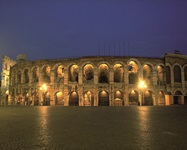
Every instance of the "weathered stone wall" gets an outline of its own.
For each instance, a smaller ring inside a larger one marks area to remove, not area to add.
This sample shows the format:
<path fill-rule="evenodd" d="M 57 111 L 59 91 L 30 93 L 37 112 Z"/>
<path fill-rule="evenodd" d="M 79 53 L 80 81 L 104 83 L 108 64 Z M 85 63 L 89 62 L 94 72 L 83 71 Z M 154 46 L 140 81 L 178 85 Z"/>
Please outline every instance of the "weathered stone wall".
<path fill-rule="evenodd" d="M 0 105 L 8 104 L 8 101 L 10 97 L 9 94 L 9 87 L 10 73 L 10 69 L 15 63 L 16 65 L 16 61 L 15 61 L 10 58 L 6 56 L 3 56 L 2 60 L 2 64 L 1 79 L 1 90 L 0 95 L 1 93 L 0 98 Z"/>
<path fill-rule="evenodd" d="M 176 103 L 181 104 L 185 104 L 186 86 L 187 79 L 185 77 L 187 73 L 186 73 L 185 69 L 187 65 L 186 60 L 186 56 L 171 55 L 167 54 L 164 58 L 131 57 L 87 57 L 67 59 L 46 60 L 28 61 L 24 60 L 19 62 L 10 69 L 10 104 L 21 105 L 62 105 L 67 106 L 71 105 L 86 106 L 97 106 L 108 105 L 112 106 L 133 105 L 163 105 Z M 140 80 L 144 80 L 147 87 L 140 89 L 138 84 Z M 166 70 L 166 66 L 169 66 L 169 70 L 171 81 L 167 84 L 167 80 L 168 74 Z M 181 82 L 174 82 L 174 75 L 176 80 Z M 177 70 L 177 74 L 173 69 Z M 178 67 L 175 68 L 176 64 Z"/>

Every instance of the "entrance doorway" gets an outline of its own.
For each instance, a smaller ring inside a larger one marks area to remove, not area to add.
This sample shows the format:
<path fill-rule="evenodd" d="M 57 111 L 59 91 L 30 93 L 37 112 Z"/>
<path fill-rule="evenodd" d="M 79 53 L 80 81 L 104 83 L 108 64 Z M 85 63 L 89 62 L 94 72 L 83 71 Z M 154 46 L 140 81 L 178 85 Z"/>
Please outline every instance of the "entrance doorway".
<path fill-rule="evenodd" d="M 109 106 L 109 96 L 108 92 L 104 91 L 101 91 L 99 94 L 99 106 Z"/>
<path fill-rule="evenodd" d="M 73 91 L 75 92 L 71 92 L 69 98 L 69 106 L 79 106 L 79 98 L 77 92 Z"/>

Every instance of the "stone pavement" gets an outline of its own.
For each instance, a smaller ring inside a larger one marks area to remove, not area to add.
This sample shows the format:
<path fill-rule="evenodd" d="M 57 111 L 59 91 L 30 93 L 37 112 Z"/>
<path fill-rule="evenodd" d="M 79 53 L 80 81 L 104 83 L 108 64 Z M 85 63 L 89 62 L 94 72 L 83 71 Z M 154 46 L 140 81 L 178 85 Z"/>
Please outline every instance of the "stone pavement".
<path fill-rule="evenodd" d="M 150 106 L 148 107 L 144 106 L 140 107 L 136 106 L 128 107 L 72 107 L 50 106 L 0 106 L 0 150 L 106 150 L 104 149 L 111 150 L 187 150 L 187 106 L 161 106 L 155 107 Z"/>

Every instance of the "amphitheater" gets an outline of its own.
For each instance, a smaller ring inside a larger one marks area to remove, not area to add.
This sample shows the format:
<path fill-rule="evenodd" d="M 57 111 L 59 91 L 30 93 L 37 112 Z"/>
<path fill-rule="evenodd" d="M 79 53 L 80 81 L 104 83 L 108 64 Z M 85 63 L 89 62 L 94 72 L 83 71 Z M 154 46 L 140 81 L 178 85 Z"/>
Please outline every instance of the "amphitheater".
<path fill-rule="evenodd" d="M 63 106 L 131 106 L 136 105 L 143 106 L 180 105 L 187 105 L 187 56 L 177 53 L 166 53 L 165 55 L 159 58 L 124 56 L 98 56 L 74 58 L 50 59 L 30 61 L 26 59 L 26 56 L 22 54 L 18 56 L 16 62 L 7 56 L 3 56 L 1 79 L 1 105 L 19 105 L 52 106 L 56 105 Z"/>

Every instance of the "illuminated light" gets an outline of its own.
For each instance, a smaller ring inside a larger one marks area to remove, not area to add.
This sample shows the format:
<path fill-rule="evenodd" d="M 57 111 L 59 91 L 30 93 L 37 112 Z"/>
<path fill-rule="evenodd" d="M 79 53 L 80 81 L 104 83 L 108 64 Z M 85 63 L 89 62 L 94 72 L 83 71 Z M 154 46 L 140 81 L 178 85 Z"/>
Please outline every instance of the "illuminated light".
<path fill-rule="evenodd" d="M 58 91 L 57 96 L 61 96 L 62 94 L 62 92 L 59 92 Z"/>
<path fill-rule="evenodd" d="M 44 84 L 40 87 L 40 90 L 46 91 L 47 90 L 47 86 L 48 85 Z"/>
<path fill-rule="evenodd" d="M 121 92 L 120 91 L 116 91 L 116 94 L 120 94 Z"/>
<path fill-rule="evenodd" d="M 102 91 L 101 93 L 102 95 L 106 95 L 106 91 Z"/>
<path fill-rule="evenodd" d="M 89 91 L 86 93 L 89 95 L 92 93 Z"/>
<path fill-rule="evenodd" d="M 133 94 L 135 94 L 135 91 L 133 90 L 130 92 Z"/>
<path fill-rule="evenodd" d="M 149 93 L 148 89 L 147 91 L 144 92 L 148 95 Z"/>
<path fill-rule="evenodd" d="M 141 89 L 143 89 L 147 88 L 147 86 L 143 80 L 142 79 L 139 83 L 138 87 Z"/>
<path fill-rule="evenodd" d="M 9 90 L 7 90 L 6 93 L 7 96 L 9 94 Z"/>

